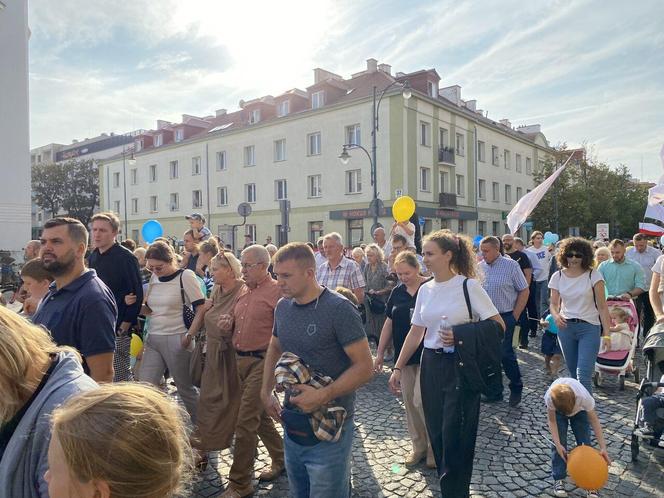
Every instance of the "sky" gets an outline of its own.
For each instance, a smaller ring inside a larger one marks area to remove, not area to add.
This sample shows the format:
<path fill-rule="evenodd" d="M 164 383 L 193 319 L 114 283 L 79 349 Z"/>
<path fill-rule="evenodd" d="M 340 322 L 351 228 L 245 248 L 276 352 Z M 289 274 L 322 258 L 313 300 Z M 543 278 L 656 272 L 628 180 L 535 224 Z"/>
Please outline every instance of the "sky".
<path fill-rule="evenodd" d="M 627 164 L 635 177 L 653 181 L 664 173 L 664 159 L 659 158 L 664 138 L 664 2 L 659 0 L 619 1 L 558 0 L 527 2 L 521 0 L 411 1 L 400 0 L 289 0 L 284 2 L 213 0 L 29 0 L 30 50 L 31 148 L 51 143 L 69 143 L 106 132 L 123 133 L 137 128 L 154 129 L 157 119 L 179 122 L 183 113 L 201 116 L 213 114 L 216 109 L 238 110 L 240 100 L 278 94 L 295 87 L 303 89 L 313 84 L 313 68 L 320 67 L 346 77 L 365 69 L 368 57 L 392 65 L 393 72 L 435 68 L 441 77 L 440 86 L 461 85 L 463 100 L 475 99 L 492 120 L 509 119 L 515 125 L 540 123 L 550 145 L 587 146 L 592 156 L 611 165 Z"/>

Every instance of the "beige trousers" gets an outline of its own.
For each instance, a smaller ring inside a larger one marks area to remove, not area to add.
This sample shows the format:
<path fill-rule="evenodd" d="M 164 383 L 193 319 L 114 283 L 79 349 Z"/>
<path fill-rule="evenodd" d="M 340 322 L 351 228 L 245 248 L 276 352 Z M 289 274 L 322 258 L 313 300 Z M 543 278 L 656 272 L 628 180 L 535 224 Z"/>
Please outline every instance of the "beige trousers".
<path fill-rule="evenodd" d="M 406 414 L 408 431 L 412 441 L 413 449 L 413 453 L 417 455 L 421 455 L 425 453 L 433 460 L 433 456 L 427 433 L 423 411 L 420 384 L 420 364 L 408 365 L 402 368 L 400 381 Z"/>

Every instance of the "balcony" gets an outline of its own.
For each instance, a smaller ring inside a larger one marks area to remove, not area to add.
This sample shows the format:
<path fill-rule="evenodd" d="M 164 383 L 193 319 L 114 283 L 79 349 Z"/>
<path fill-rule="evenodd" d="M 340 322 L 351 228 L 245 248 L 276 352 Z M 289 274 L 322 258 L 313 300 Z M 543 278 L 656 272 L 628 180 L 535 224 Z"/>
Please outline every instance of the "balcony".
<path fill-rule="evenodd" d="M 455 153 L 454 148 L 448 147 L 440 147 L 438 153 L 438 161 L 441 162 L 451 164 L 455 164 Z"/>
<path fill-rule="evenodd" d="M 439 207 L 444 208 L 457 208 L 457 198 L 456 194 L 450 193 L 439 193 Z"/>

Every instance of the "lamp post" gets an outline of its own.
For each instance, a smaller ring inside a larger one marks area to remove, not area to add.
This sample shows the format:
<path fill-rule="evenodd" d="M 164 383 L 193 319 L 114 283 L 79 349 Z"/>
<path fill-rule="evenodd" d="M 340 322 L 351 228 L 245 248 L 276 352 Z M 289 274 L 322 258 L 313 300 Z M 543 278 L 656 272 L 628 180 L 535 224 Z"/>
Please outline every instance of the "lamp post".
<path fill-rule="evenodd" d="M 358 144 L 343 144 L 343 148 L 339 158 L 344 165 L 348 164 L 351 157 L 347 150 L 357 148 L 362 149 L 367 155 L 369 159 L 371 168 L 371 184 L 373 188 L 372 205 L 374 207 L 373 214 L 374 226 L 378 225 L 378 219 L 379 211 L 378 207 L 377 176 L 377 132 L 379 129 L 379 107 L 386 92 L 394 86 L 401 86 L 403 99 L 408 100 L 412 95 L 411 87 L 408 79 L 402 82 L 395 80 L 381 91 L 377 99 L 377 87 L 373 85 L 372 120 L 372 141 L 371 154 L 365 148 Z"/>
<path fill-rule="evenodd" d="M 122 153 L 123 161 L 123 185 L 124 207 L 124 239 L 126 240 L 128 237 L 128 224 L 127 201 L 127 193 L 126 170 L 126 166 L 127 162 L 130 166 L 136 165 L 136 160 L 133 151 L 128 160 L 126 157 L 126 143 L 123 137 L 123 149 Z"/>

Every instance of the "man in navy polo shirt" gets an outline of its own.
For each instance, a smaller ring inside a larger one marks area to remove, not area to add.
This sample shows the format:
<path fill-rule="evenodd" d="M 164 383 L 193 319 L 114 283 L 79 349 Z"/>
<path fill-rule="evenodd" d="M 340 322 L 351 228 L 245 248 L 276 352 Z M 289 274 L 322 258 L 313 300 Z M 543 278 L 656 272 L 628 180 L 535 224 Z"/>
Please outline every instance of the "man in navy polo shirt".
<path fill-rule="evenodd" d="M 55 279 L 33 318 L 33 322 L 45 326 L 49 331 L 57 344 L 75 347 L 84 357 L 84 369 L 96 382 L 112 382 L 114 374 L 113 363 L 115 344 L 115 327 L 117 316 L 117 308 L 113 294 L 103 282 L 97 277 L 96 272 L 85 267 L 84 258 L 87 248 L 88 232 L 84 225 L 74 218 L 53 218 L 45 223 L 41 239 L 41 248 L 40 255 L 45 268 L 52 274 Z"/>

